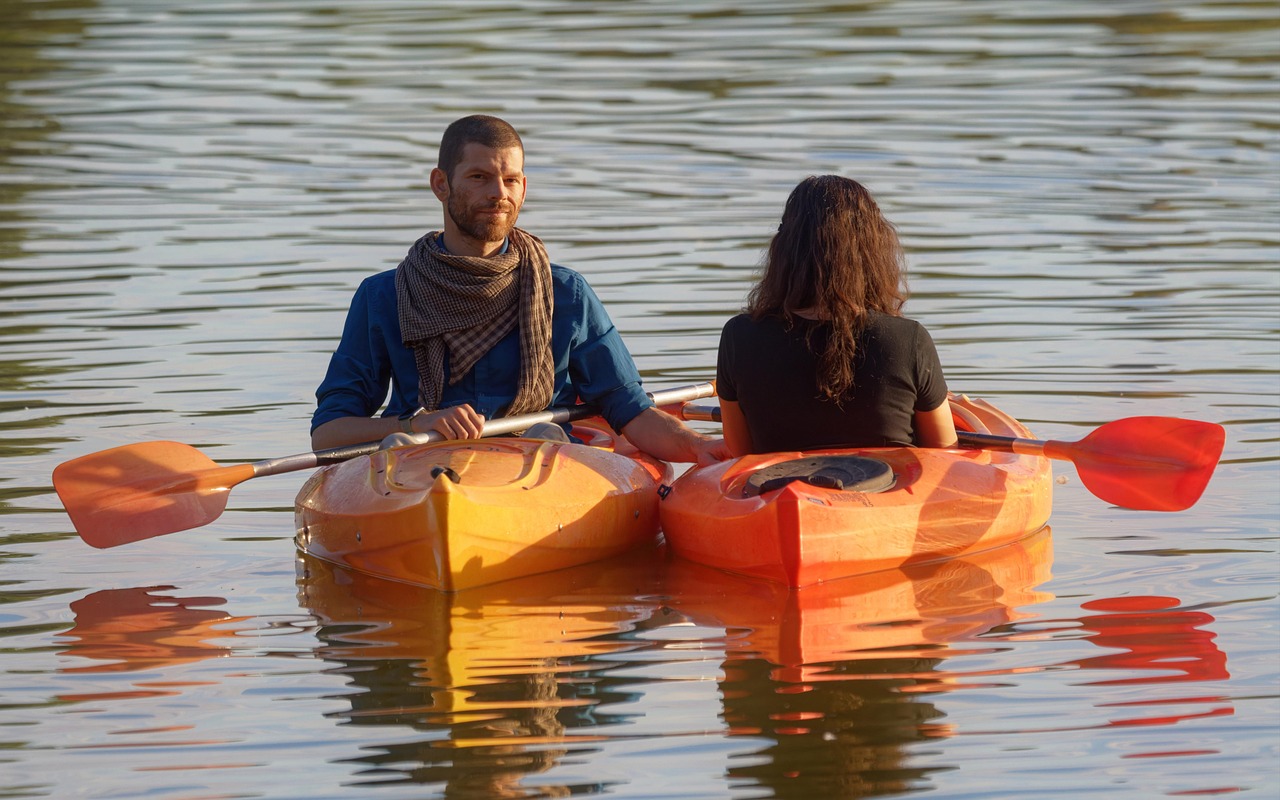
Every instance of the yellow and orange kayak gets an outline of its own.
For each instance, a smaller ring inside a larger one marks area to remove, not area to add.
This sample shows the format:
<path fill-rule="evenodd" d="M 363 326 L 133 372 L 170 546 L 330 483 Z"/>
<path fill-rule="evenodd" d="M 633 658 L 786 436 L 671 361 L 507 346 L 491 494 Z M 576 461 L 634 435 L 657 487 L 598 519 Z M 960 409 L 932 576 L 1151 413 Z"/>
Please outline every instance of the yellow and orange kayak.
<path fill-rule="evenodd" d="M 795 587 L 981 552 L 1022 539 L 1047 525 L 1051 510 L 1052 476 L 1048 458 L 978 449 L 931 449 L 899 447 L 849 449 L 752 455 L 687 472 L 671 485 L 660 505 L 662 528 L 673 551 L 683 558 L 728 571 L 773 580 Z M 957 429 L 1029 439 L 1030 433 L 1022 424 L 985 401 L 954 395 L 950 397 Z"/>
<path fill-rule="evenodd" d="M 431 443 L 384 450 L 320 469 L 303 486 L 295 502 L 296 546 L 310 555 L 381 577 L 449 592 L 593 562 L 658 539 L 657 488 L 672 479 L 671 467 L 640 452 L 596 417 L 576 423 L 572 432 L 586 444 L 515 438 L 498 438 Z"/>

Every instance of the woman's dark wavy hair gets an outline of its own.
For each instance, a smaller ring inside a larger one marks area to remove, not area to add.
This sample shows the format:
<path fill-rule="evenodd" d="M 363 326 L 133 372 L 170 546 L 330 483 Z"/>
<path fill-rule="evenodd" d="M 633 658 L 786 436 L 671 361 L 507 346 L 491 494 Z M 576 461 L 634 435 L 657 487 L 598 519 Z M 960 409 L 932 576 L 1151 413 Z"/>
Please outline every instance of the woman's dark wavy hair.
<path fill-rule="evenodd" d="M 787 200 L 782 219 L 765 256 L 762 275 L 749 294 L 746 310 L 754 320 L 776 316 L 792 326 L 798 318 L 797 311 L 809 310 L 828 323 L 825 347 L 818 354 L 819 365 L 818 386 L 823 396 L 839 405 L 853 387 L 856 346 L 859 332 L 867 325 L 870 311 L 899 316 L 907 298 L 905 257 L 894 226 L 884 217 L 868 190 L 856 181 L 838 175 L 809 176 L 796 187 Z M 814 325 L 809 327 L 809 342 L 813 342 Z"/>

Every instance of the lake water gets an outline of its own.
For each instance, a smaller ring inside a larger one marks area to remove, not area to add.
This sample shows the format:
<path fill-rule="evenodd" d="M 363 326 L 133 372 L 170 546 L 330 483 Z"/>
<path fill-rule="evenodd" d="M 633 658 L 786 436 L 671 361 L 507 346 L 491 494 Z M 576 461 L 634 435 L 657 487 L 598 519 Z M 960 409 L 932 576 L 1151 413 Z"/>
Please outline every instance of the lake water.
<path fill-rule="evenodd" d="M 167 0 L 0 0 L 0 315 L 0 636 L 0 796 L 11 798 L 840 798 L 926 793 L 941 798 L 1276 796 L 1280 791 L 1280 12 L 1274 2 L 1164 0 L 599 2 L 550 0 L 175 3 Z M 972 560 L 792 594 L 651 554 L 450 597 L 337 572 L 294 552 L 292 502 L 304 473 L 253 480 L 234 489 L 227 512 L 209 526 L 110 550 L 92 550 L 77 537 L 50 484 L 57 463 L 124 443 L 176 439 L 227 465 L 304 452 L 314 393 L 358 280 L 397 263 L 411 240 L 440 222 L 425 182 L 443 126 L 473 111 L 501 114 L 524 133 L 531 195 L 521 222 L 598 289 L 651 387 L 711 378 L 720 324 L 740 306 L 788 191 L 804 175 L 837 171 L 868 184 L 899 228 L 910 255 L 913 315 L 934 332 L 953 389 L 992 400 L 1046 438 L 1077 439 L 1108 420 L 1151 413 L 1221 422 L 1229 433 L 1223 460 L 1199 505 L 1179 514 L 1122 511 L 1092 497 L 1069 464 L 1058 464 L 1052 532 Z"/>

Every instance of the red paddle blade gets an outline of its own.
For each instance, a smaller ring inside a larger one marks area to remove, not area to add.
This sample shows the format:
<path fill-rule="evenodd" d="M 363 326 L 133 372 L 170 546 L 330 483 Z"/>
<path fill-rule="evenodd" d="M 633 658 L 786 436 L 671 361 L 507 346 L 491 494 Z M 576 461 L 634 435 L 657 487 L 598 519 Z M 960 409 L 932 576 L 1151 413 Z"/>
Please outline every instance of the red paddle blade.
<path fill-rule="evenodd" d="M 1098 497 L 1117 506 L 1140 510 L 1179 511 L 1190 507 L 1200 498 L 1220 458 L 1225 443 L 1225 430 L 1218 424 L 1168 417 L 1131 417 L 1105 424 L 1077 443 L 1046 442 L 1045 455 L 1073 461 L 1084 485 Z"/>
<path fill-rule="evenodd" d="M 220 467 L 193 447 L 175 442 L 159 441 L 127 445 L 91 454 L 60 464 L 53 473 L 54 486 L 82 540 L 95 547 L 106 548 L 204 525 L 221 515 L 231 487 L 253 476 L 253 465 Z"/>

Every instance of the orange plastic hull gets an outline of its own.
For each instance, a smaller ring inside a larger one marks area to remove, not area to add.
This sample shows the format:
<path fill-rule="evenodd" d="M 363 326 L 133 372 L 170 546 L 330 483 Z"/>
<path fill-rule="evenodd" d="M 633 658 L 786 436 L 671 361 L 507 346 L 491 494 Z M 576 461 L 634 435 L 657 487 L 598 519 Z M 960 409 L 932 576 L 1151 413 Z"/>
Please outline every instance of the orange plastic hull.
<path fill-rule="evenodd" d="M 605 558 L 658 538 L 657 487 L 671 478 L 670 467 L 643 455 L 599 424 L 589 422 L 574 429 L 578 436 L 596 446 L 509 438 L 446 442 L 385 450 L 317 471 L 302 488 L 295 503 L 298 548 L 312 555 L 384 578 L 451 591 L 552 571 Z M 458 480 L 439 473 L 441 467 L 453 471 Z"/>
<path fill-rule="evenodd" d="M 893 488 L 876 494 L 818 488 L 798 481 L 762 495 L 744 498 L 742 488 L 753 472 L 776 463 L 809 456 L 814 453 L 775 453 L 750 456 L 687 472 L 677 480 L 659 507 L 666 540 L 677 555 L 696 562 L 797 587 L 904 566 L 959 557 L 1014 542 L 1046 526 L 1051 512 L 1052 476 L 1049 461 L 1042 457 L 963 449 L 869 448 L 821 452 L 872 457 L 889 463 L 896 477 Z M 984 401 L 952 396 L 958 428 L 1030 439 L 1031 433 L 1018 422 Z"/>

